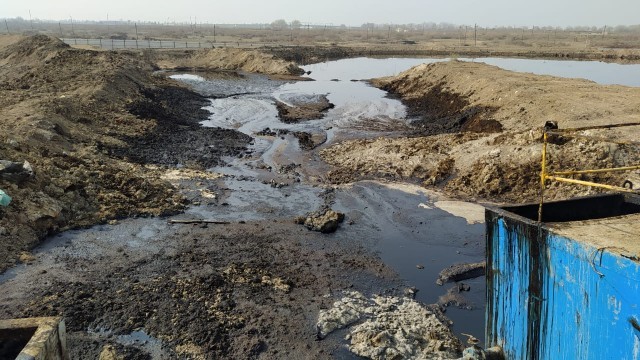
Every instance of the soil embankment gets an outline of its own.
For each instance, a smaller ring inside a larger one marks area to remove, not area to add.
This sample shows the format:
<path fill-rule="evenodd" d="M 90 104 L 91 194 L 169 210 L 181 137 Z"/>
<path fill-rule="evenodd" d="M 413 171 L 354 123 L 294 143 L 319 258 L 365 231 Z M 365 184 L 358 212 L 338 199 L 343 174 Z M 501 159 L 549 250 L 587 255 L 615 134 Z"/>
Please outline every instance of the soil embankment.
<path fill-rule="evenodd" d="M 640 89 L 620 86 L 602 86 L 586 80 L 568 79 L 511 72 L 483 64 L 451 61 L 442 63 L 420 65 L 394 77 L 373 80 L 375 85 L 401 97 L 416 118 L 410 137 L 393 139 L 385 138 L 347 142 L 325 149 L 322 154 L 326 161 L 339 167 L 329 175 L 329 179 L 337 183 L 352 181 L 356 173 L 359 178 L 374 178 L 415 179 L 426 185 L 434 185 L 456 196 L 505 201 L 531 201 L 538 195 L 539 167 L 541 152 L 541 128 L 547 120 L 557 121 L 562 129 L 617 123 L 640 122 Z M 637 161 L 637 154 L 631 147 L 581 139 L 567 140 L 549 146 L 550 166 L 563 169 L 596 168 L 626 165 Z M 639 128 L 631 127 L 624 130 L 586 131 L 587 134 L 630 140 L 637 139 Z M 587 194 L 594 190 L 563 185 L 551 187 L 549 197 L 556 198 Z M 622 185 L 621 177 L 611 175 L 583 175 L 582 179 L 599 181 Z"/>
<path fill-rule="evenodd" d="M 22 164 L 26 160 L 34 173 L 11 182 L 7 176 L 0 179 L 0 187 L 12 197 L 12 204 L 0 210 L 0 271 L 17 262 L 21 253 L 29 250 L 45 236 L 65 229 L 93 224 L 123 217 L 172 214 L 182 210 L 187 202 L 171 184 L 160 179 L 164 168 L 148 168 L 148 164 L 202 168 L 221 164 L 221 157 L 242 153 L 251 138 L 236 131 L 201 127 L 198 122 L 208 117 L 208 112 L 201 109 L 207 102 L 205 98 L 170 79 L 152 74 L 158 67 L 143 53 L 90 51 L 71 48 L 55 38 L 40 35 L 32 37 L 3 37 L 0 53 L 0 105 L 3 110 L 0 116 L 0 159 Z M 291 64 L 281 61 L 268 61 L 268 56 L 213 51 L 200 54 L 193 59 L 193 65 L 214 68 L 230 68 L 279 74 L 294 70 Z"/>
<path fill-rule="evenodd" d="M 145 56 L 163 69 L 171 70 L 188 69 L 211 70 L 229 70 L 270 75 L 277 77 L 284 77 L 302 75 L 303 71 L 294 62 L 287 60 L 283 60 L 272 55 L 253 50 L 246 50 L 230 48 L 216 48 L 211 50 L 201 51 L 146 51 Z"/>
<path fill-rule="evenodd" d="M 431 42 L 417 45 L 405 45 L 389 43 L 380 43 L 373 46 L 369 44 L 353 44 L 306 46 L 286 46 L 272 47 L 264 50 L 279 58 L 301 64 L 309 64 L 352 57 L 389 57 L 394 56 L 437 57 L 467 57 L 471 58 L 494 57 L 502 57 L 535 59 L 551 59 L 604 61 L 634 63 L 640 62 L 640 52 L 636 49 L 603 49 L 594 47 L 587 49 L 575 49 L 570 46 L 544 47 L 494 46 L 467 46 L 463 47 L 450 44 L 446 45 L 441 42 Z"/>

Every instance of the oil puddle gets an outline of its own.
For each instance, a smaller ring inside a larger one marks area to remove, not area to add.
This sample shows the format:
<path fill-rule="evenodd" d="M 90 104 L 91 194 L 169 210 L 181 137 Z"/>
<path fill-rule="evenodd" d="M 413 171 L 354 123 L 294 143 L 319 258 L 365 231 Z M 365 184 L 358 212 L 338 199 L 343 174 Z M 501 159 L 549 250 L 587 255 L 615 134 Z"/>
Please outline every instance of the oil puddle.
<path fill-rule="evenodd" d="M 396 74 L 422 62 L 426 59 L 351 59 L 303 67 L 315 81 L 280 83 L 275 86 L 266 85 L 261 77 L 244 78 L 234 85 L 232 80 L 186 80 L 196 83 L 195 88 L 203 94 L 230 94 L 230 96 L 212 98 L 208 110 L 213 113 L 203 125 L 236 129 L 254 137 L 250 156 L 238 159 L 228 159 L 228 165 L 209 170 L 226 175 L 221 182 L 226 194 L 222 206 L 198 206 L 187 210 L 188 217 L 213 218 L 223 221 L 251 221 L 299 216 L 324 206 L 326 198 L 321 197 L 326 187 L 314 186 L 313 176 L 323 177 L 321 164 L 306 152 L 300 150 L 297 139 L 291 135 L 292 130 L 326 134 L 328 144 L 341 138 L 382 136 L 391 134 L 407 125 L 406 110 L 399 100 L 386 98 L 386 93 L 359 80 Z M 477 262 L 484 259 L 484 242 L 483 209 L 477 206 L 443 200 L 440 196 L 415 186 L 364 181 L 336 188 L 332 208 L 346 214 L 349 225 L 345 225 L 333 236 L 340 241 L 358 242 L 378 253 L 384 262 L 398 273 L 408 286 L 417 288 L 416 300 L 429 304 L 437 302 L 453 284 L 439 286 L 435 283 L 440 271 L 453 264 Z M 471 288 L 462 295 L 471 310 L 448 307 L 447 314 L 454 322 L 453 330 L 458 334 L 469 333 L 482 340 L 484 336 L 484 319 L 485 295 L 484 278 L 464 282 Z M 275 101 L 290 103 L 324 94 L 336 106 L 327 112 L 323 119 L 291 124 L 282 123 L 278 118 Z M 263 135 L 265 127 L 273 131 L 270 135 Z M 291 171 L 281 171 L 292 164 Z"/>
<path fill-rule="evenodd" d="M 409 285 L 417 289 L 416 300 L 429 304 L 437 303 L 453 284 L 437 285 L 436 280 L 441 270 L 457 263 L 472 263 L 484 260 L 485 252 L 484 225 L 474 220 L 483 216 L 484 210 L 481 206 L 461 203 L 462 211 L 457 216 L 436 206 L 440 196 L 416 186 L 384 184 L 375 182 L 363 181 L 339 189 L 336 193 L 334 209 L 345 213 L 353 228 L 349 233 L 356 234 L 361 242 L 378 252 L 383 261 L 397 272 Z M 470 310 L 451 306 L 445 309 L 448 317 L 454 322 L 453 329 L 459 337 L 463 333 L 471 334 L 480 340 L 484 340 L 485 286 L 484 277 L 462 282 L 470 286 L 470 291 L 459 294 L 465 299 Z M 456 202 L 446 202 L 450 208 Z"/>
<path fill-rule="evenodd" d="M 148 334 L 143 330 L 134 331 L 128 334 L 116 335 L 110 330 L 103 328 L 97 329 L 88 329 L 88 333 L 97 338 L 108 339 L 113 339 L 121 345 L 128 347 L 134 347 L 147 353 L 151 359 L 165 359 L 171 357 L 164 349 L 164 343 L 159 339 Z"/>

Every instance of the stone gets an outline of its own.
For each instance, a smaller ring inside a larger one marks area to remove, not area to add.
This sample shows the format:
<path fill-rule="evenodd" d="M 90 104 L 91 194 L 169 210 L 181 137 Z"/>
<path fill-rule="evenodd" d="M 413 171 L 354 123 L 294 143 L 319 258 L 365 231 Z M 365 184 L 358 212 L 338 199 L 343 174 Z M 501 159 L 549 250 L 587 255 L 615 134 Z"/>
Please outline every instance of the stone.
<path fill-rule="evenodd" d="M 105 345 L 99 355 L 99 360 L 123 360 L 124 358 L 123 356 L 119 356 L 116 351 L 114 347 L 111 345 Z"/>
<path fill-rule="evenodd" d="M 305 219 L 304 224 L 309 230 L 315 231 L 323 233 L 328 233 L 335 232 L 337 229 L 339 224 L 344 221 L 344 214 L 332 210 L 328 210 L 322 214 L 309 216 Z"/>
<path fill-rule="evenodd" d="M 14 183 L 19 184 L 23 182 L 34 175 L 33 169 L 31 165 L 27 160 L 22 163 L 18 162 L 14 162 L 7 160 L 0 160 L 0 178 L 7 181 Z"/>
<path fill-rule="evenodd" d="M 35 261 L 36 259 L 36 257 L 32 254 L 29 252 L 28 252 L 25 251 L 20 253 L 19 258 L 20 262 L 27 264 L 29 264 Z"/>

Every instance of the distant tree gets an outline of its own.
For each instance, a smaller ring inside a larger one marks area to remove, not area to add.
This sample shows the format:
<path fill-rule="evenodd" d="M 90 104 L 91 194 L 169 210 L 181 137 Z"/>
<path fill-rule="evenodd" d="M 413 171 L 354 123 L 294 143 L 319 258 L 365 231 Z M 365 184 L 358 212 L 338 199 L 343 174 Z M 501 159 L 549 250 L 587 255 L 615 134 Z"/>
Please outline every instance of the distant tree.
<path fill-rule="evenodd" d="M 293 20 L 292 22 L 291 20 L 290 26 L 295 29 L 298 29 L 302 27 L 302 23 L 298 20 Z"/>
<path fill-rule="evenodd" d="M 286 29 L 288 25 L 286 21 L 283 19 L 280 19 L 276 20 L 271 23 L 271 27 L 276 30 L 281 30 Z"/>

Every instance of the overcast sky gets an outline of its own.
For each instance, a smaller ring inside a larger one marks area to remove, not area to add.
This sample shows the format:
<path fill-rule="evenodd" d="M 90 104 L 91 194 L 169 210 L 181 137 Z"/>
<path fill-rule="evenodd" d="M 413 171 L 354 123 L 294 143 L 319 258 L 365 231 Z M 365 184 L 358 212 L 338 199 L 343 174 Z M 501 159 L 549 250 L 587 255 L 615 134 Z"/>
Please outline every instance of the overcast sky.
<path fill-rule="evenodd" d="M 640 24 L 640 0 L 417 0 L 230 0 L 178 0 L 174 1 L 124 0 L 97 1 L 91 0 L 1 0 L 0 18 L 22 17 L 29 20 L 29 10 L 34 19 L 73 19 L 116 20 L 189 22 L 196 18 L 198 23 L 269 23 L 277 19 L 298 20 L 304 23 L 358 26 L 366 22 L 403 24 L 428 22 L 491 26 L 566 26 L 587 25 L 591 26 Z"/>

